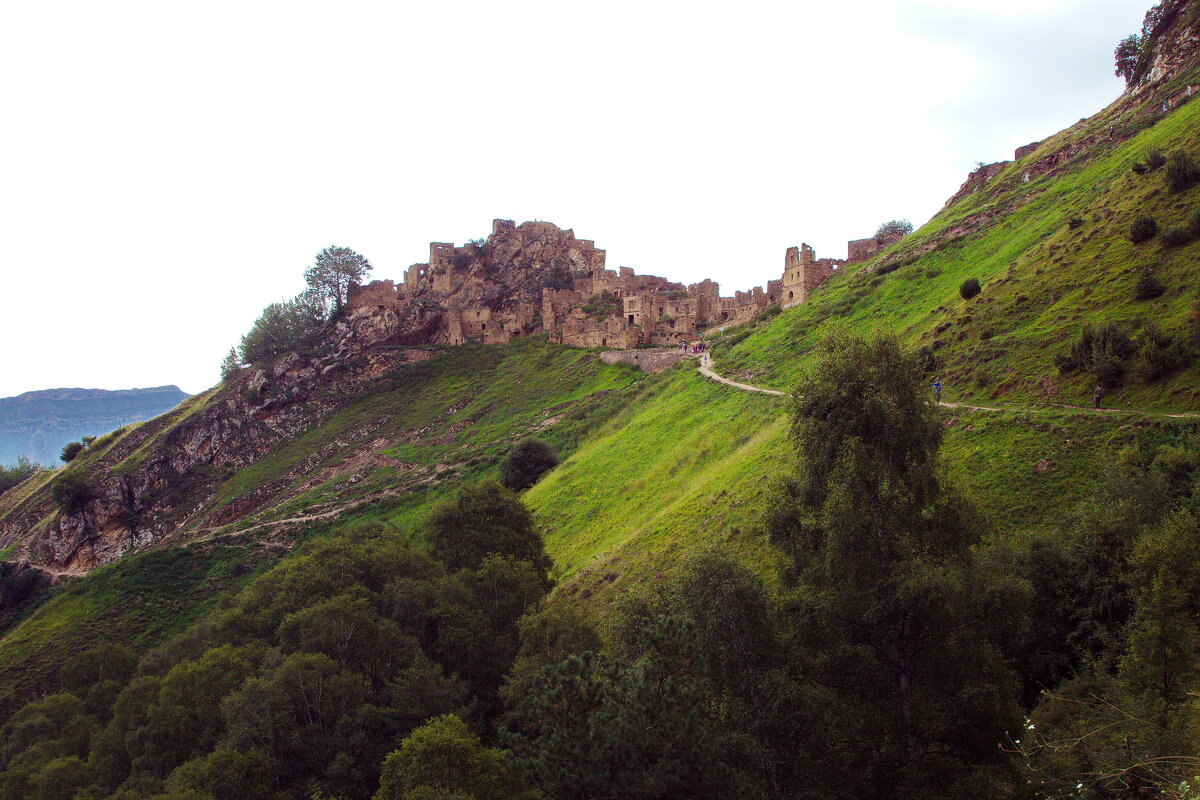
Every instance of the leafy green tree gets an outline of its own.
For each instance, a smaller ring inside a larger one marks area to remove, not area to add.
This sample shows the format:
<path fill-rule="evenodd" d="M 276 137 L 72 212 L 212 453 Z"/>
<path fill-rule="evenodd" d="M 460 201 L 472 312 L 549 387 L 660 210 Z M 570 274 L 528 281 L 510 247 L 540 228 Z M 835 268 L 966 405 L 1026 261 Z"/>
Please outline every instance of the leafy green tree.
<path fill-rule="evenodd" d="M 225 731 L 221 713 L 222 700 L 254 675 L 257 660 L 263 657 L 262 648 L 250 645 L 238 648 L 224 645 L 209 650 L 197 659 L 183 661 L 173 667 L 162 679 L 153 702 L 146 710 L 141 724 L 126 736 L 126 746 L 131 757 L 133 770 L 164 778 L 179 764 L 210 752 Z"/>
<path fill-rule="evenodd" d="M 305 292 L 288 301 L 268 305 L 241 341 L 240 350 L 241 362 L 250 364 L 305 347 L 328 318 L 323 298 L 312 292 Z"/>
<path fill-rule="evenodd" d="M 164 784 L 168 793 L 191 791 L 198 792 L 217 800 L 268 800 L 275 790 L 269 779 L 269 764 L 265 756 L 257 750 L 239 751 L 226 748 L 218 748 L 203 756 L 198 757 L 181 765 L 170 774 Z"/>
<path fill-rule="evenodd" d="M 626 666 L 606 652 L 584 652 L 542 669 L 517 711 L 520 718 L 533 722 L 530 730 L 510 733 L 506 739 L 521 767 L 548 796 L 602 798 L 713 798 L 758 796 L 756 790 L 739 768 L 743 759 L 735 738 L 719 726 L 709 712 L 700 676 L 693 670 L 697 660 L 695 630 L 688 620 L 667 615 L 645 620 L 639 628 L 636 648 L 643 654 Z"/>
<path fill-rule="evenodd" d="M 73 441 L 65 445 L 62 449 L 60 455 L 60 460 L 66 463 L 73 461 L 84 449 L 83 442 Z"/>
<path fill-rule="evenodd" d="M 373 800 L 411 800 L 434 797 L 467 797 L 476 800 L 536 800 L 540 797 L 510 765 L 504 750 L 486 748 L 457 716 L 445 715 L 430 721 L 406 737 L 400 748 L 389 755 L 384 762 L 380 779 L 380 787 Z"/>
<path fill-rule="evenodd" d="M 360 283 L 371 271 L 372 267 L 365 257 L 348 248 L 330 245 L 318 254 L 313 265 L 305 271 L 304 277 L 311 291 L 332 305 L 335 311 L 341 308 L 345 301 L 350 283 Z"/>
<path fill-rule="evenodd" d="M 1138 34 L 1132 34 L 1122 39 L 1114 51 L 1115 69 L 1115 74 L 1123 79 L 1128 87 L 1132 84 L 1136 73 L 1136 69 L 1142 53 L 1142 40 Z"/>
<path fill-rule="evenodd" d="M 52 483 L 50 492 L 52 500 L 66 513 L 77 513 L 96 497 L 96 490 L 89 480 L 81 473 L 76 471 L 67 473 L 60 476 Z"/>
<path fill-rule="evenodd" d="M 92 781 L 92 772 L 86 762 L 78 756 L 70 755 L 56 758 L 43 765 L 31 780 L 31 790 L 28 796 L 30 800 L 57 800 L 74 797 L 78 791 L 90 785 Z"/>
<path fill-rule="evenodd" d="M 1009 598 L 1028 590 L 1016 581 L 1007 583 L 974 563 L 971 550 L 979 535 L 969 507 L 941 484 L 934 468 L 943 430 L 916 358 L 903 352 L 893 336 L 867 340 L 837 332 L 823 343 L 817 365 L 797 386 L 792 431 L 802 466 L 797 480 L 781 490 L 767 518 L 770 535 L 794 560 L 799 587 L 795 598 L 798 630 L 810 656 L 807 668 L 818 684 L 828 688 L 842 728 L 832 734 L 844 770 L 833 773 L 863 780 L 860 790 L 881 797 L 962 792 L 978 768 L 999 767 L 998 746 L 1017 722 L 1011 677 L 997 650 L 1000 633 L 988 622 L 1011 615 Z"/>
<path fill-rule="evenodd" d="M 16 463 L 8 466 L 0 465 L 0 495 L 14 487 L 41 469 L 40 465 L 32 461 L 26 455 L 20 454 L 17 459 Z"/>
<path fill-rule="evenodd" d="M 1109 322 L 1097 326 L 1085 322 L 1079 336 L 1066 353 L 1055 357 L 1055 365 L 1063 372 L 1071 372 L 1078 369 L 1083 369 L 1091 373 L 1099 384 L 1108 389 L 1120 382 L 1126 371 L 1129 359 L 1137 352 L 1134 343 L 1128 332 L 1118 324 Z"/>
<path fill-rule="evenodd" d="M 514 491 L 521 491 L 534 485 L 544 473 L 559 463 L 558 457 L 552 447 L 544 441 L 534 438 L 528 438 L 521 441 L 510 450 L 502 461 L 500 467 L 501 476 L 500 481 L 504 486 Z"/>
<path fill-rule="evenodd" d="M 1139 300 L 1150 300 L 1161 296 L 1167 289 L 1150 268 L 1138 270 L 1138 276 L 1135 281 L 1134 288 L 1134 296 Z"/>
<path fill-rule="evenodd" d="M 438 589 L 432 615 L 436 622 L 436 636 L 429 646 L 429 652 L 449 672 L 457 675 L 470 685 L 478 700 L 488 712 L 495 709 L 498 689 L 515 658 L 518 648 L 517 620 L 540 601 L 549 587 L 545 573 L 535 568 L 532 563 L 505 556 L 488 555 L 477 569 L 460 571 L 442 582 Z"/>
<path fill-rule="evenodd" d="M 124 645 L 110 642 L 95 646 L 67 659 L 60 668 L 60 681 L 64 689 L 73 693 L 80 697 L 86 697 L 88 690 L 97 684 L 106 681 L 115 681 L 123 685 L 132 677 L 137 668 L 138 658 L 136 653 Z"/>
<path fill-rule="evenodd" d="M 220 706 L 227 734 L 222 744 L 240 751 L 257 749 L 268 758 L 275 781 L 282 784 L 302 783 L 324 772 L 337 757 L 339 723 L 359 710 L 369 696 L 369 685 L 364 676 L 343 668 L 329 657 L 319 653 L 295 653 L 288 656 L 265 677 L 249 679 L 237 690 L 225 696 Z"/>
<path fill-rule="evenodd" d="M 237 375 L 241 368 L 241 363 L 236 348 L 231 347 L 221 363 L 220 368 L 221 380 L 226 381 Z"/>
<path fill-rule="evenodd" d="M 1172 192 L 1182 192 L 1200 183 L 1200 166 L 1190 154 L 1181 150 L 1171 152 L 1167 160 L 1164 175 L 1167 186 Z"/>
<path fill-rule="evenodd" d="M 514 708 L 529 691 L 542 667 L 560 662 L 569 656 L 602 649 L 602 642 L 590 617 L 576 605 L 556 606 L 552 607 L 543 605 L 527 613 L 517 621 L 519 647 L 512 668 L 501 689 L 501 696 L 509 708 Z"/>
<path fill-rule="evenodd" d="M 906 236 L 912 233 L 914 229 L 912 222 L 906 219 L 890 220 L 880 225 L 875 234 L 875 239 L 880 239 L 892 236 Z"/>
<path fill-rule="evenodd" d="M 1153 721 L 1153 731 L 1164 739 L 1157 749 L 1162 757 L 1188 750 L 1188 744 L 1181 736 L 1180 719 L 1199 670 L 1200 630 L 1196 622 L 1200 607 L 1200 564 L 1194 556 L 1200 549 L 1200 523 L 1190 510 L 1182 509 L 1138 537 L 1132 549 L 1127 577 L 1134 603 L 1134 612 L 1128 628 L 1128 647 L 1119 665 L 1119 675 L 1140 703 L 1144 716 Z"/>
<path fill-rule="evenodd" d="M 497 554 L 531 562 L 539 571 L 546 572 L 551 565 L 540 536 L 534 528 L 532 516 L 513 492 L 493 480 L 463 487 L 453 498 L 439 503 L 430 514 L 425 527 L 432 555 L 452 570 L 477 568 L 488 554 Z"/>
<path fill-rule="evenodd" d="M 283 651 L 323 653 L 342 665 L 362 673 L 382 685 L 403 665 L 411 662 L 419 648 L 415 639 L 402 633 L 395 623 L 382 618 L 366 598 L 342 595 L 290 614 L 281 624 L 278 635 Z"/>

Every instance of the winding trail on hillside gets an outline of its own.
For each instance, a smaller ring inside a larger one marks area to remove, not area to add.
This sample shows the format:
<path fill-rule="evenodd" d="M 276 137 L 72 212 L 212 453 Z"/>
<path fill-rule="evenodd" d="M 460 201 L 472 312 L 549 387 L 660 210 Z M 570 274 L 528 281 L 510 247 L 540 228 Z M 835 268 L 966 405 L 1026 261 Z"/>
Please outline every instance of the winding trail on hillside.
<path fill-rule="evenodd" d="M 1134 414 L 1176 419 L 1191 419 L 1200 418 L 1200 413 L 1189 412 L 1174 413 L 1131 408 L 1102 408 L 1098 409 L 1068 404 L 1048 404 L 1042 407 L 983 406 L 952 402 L 939 402 L 940 407 L 976 411 L 1034 413 L 1046 413 L 1065 410 L 1086 412 L 1096 414 Z M 716 373 L 713 368 L 714 363 L 710 356 L 706 358 L 702 356 L 697 371 L 705 377 L 742 391 L 759 393 L 774 396 L 787 396 L 787 392 L 773 390 L 733 381 Z"/>
<path fill-rule="evenodd" d="M 699 373 L 706 377 L 715 381 L 735 388 L 742 391 L 755 392 L 773 396 L 784 396 L 788 393 L 784 392 L 757 387 L 747 384 L 739 383 L 723 377 L 714 372 L 711 366 L 712 362 L 711 358 L 707 358 L 707 363 L 703 358 L 697 368 Z"/>

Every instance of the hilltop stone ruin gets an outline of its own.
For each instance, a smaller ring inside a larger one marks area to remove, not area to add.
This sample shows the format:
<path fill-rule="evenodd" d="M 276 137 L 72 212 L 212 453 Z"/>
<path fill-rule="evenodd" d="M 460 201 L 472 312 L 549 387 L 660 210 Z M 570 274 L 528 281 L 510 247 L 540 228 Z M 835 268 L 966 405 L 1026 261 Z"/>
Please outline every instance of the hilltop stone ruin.
<path fill-rule="evenodd" d="M 373 344 L 421 344 L 506 343 L 517 337 L 545 332 L 555 342 L 580 347 L 627 349 L 649 346 L 672 347 L 714 328 L 744 324 L 775 302 L 786 308 L 802 303 L 840 266 L 872 256 L 893 240 L 869 239 L 849 243 L 850 259 L 820 258 L 805 244 L 787 249 L 782 278 L 723 298 L 717 283 L 707 279 L 687 286 L 657 276 L 637 274 L 629 267 L 606 268 L 604 250 L 551 223 L 494 220 L 490 237 L 461 246 L 440 242 L 431 242 L 429 261 L 411 266 L 399 285 L 387 279 L 350 288 L 347 307 L 349 327 Z"/>

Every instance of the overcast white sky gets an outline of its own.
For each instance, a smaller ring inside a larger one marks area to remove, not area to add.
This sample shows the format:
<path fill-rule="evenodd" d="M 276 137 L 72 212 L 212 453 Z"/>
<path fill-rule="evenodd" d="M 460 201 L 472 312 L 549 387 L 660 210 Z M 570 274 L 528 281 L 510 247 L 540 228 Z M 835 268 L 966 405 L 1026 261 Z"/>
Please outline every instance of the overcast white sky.
<path fill-rule="evenodd" d="M 492 218 L 551 220 L 608 250 L 608 262 L 690 283 L 711 276 L 727 294 L 779 277 L 786 247 L 807 241 L 823 256 L 845 257 L 845 240 L 869 236 L 882 221 L 904 216 L 921 225 L 955 191 L 975 162 L 1010 158 L 1015 147 L 1046 136 L 1105 106 L 1121 92 L 1110 55 L 1118 40 L 1137 29 L 1151 0 L 862 0 L 852 3 L 607 1 L 594 3 L 546 2 L 91 2 L 6 2 L 0 11 L 0 299 L 0 397 L 61 385 L 116 389 L 175 383 L 192 393 L 216 383 L 218 362 L 266 305 L 303 289 L 302 270 L 329 243 L 352 247 L 372 260 L 375 278 L 399 278 L 409 264 L 426 260 L 430 240 L 462 242 L 489 233 Z"/>

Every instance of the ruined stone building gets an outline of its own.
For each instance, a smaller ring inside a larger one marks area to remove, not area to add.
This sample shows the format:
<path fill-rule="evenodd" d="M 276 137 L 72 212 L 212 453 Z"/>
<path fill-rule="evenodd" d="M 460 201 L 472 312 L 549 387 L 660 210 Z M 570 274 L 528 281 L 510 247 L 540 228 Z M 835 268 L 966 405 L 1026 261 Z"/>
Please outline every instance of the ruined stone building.
<path fill-rule="evenodd" d="M 688 286 L 655 276 L 637 274 L 630 268 L 607 269 L 604 250 L 548 222 L 494 221 L 490 237 L 461 246 L 439 242 L 430 243 L 429 263 L 413 264 L 398 285 L 388 279 L 350 288 L 347 307 L 350 322 L 372 327 L 362 335 L 389 344 L 423 344 L 504 343 L 521 336 L 545 332 L 551 340 L 572 346 L 623 349 L 647 346 L 675 346 L 682 340 L 693 340 L 710 328 L 747 323 L 773 302 L 788 307 L 801 303 L 846 260 L 817 258 L 809 245 L 787 249 L 783 276 L 763 286 L 721 297 L 718 284 L 708 279 Z"/>

